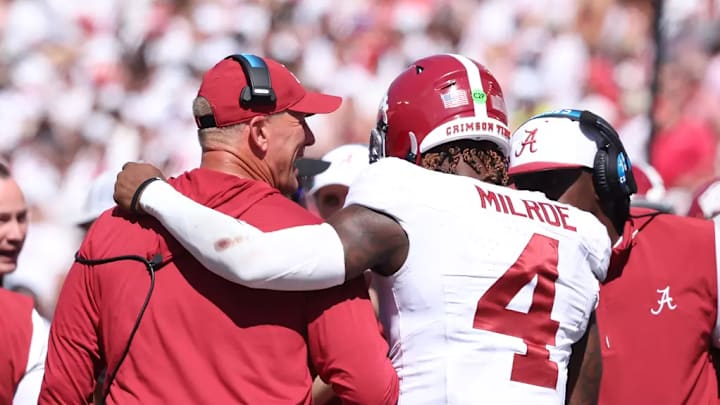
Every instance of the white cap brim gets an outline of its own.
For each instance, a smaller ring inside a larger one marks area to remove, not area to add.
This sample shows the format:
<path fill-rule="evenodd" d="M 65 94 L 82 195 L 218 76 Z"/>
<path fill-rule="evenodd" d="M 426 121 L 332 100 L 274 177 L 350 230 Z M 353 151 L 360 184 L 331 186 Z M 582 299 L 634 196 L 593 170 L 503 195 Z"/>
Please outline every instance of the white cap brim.
<path fill-rule="evenodd" d="M 359 173 L 369 165 L 369 153 L 367 145 L 353 144 L 344 145 L 332 150 L 322 157 L 322 160 L 330 163 L 329 167 L 321 173 L 315 176 L 312 188 L 308 191 L 308 195 L 312 195 L 320 189 L 327 186 L 334 185 L 340 185 L 349 187 Z"/>

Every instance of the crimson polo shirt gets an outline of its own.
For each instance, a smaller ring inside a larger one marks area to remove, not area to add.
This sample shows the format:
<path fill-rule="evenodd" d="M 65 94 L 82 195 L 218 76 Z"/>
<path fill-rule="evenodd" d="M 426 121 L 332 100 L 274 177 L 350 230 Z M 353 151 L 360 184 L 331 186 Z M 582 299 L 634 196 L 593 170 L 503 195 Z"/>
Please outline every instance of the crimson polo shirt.
<path fill-rule="evenodd" d="M 633 231 L 637 231 L 628 259 L 620 273 L 611 274 L 601 287 L 597 318 L 602 350 L 603 370 L 599 403 L 603 405 L 646 404 L 660 405 L 697 404 L 718 404 L 718 386 L 709 351 L 714 344 L 712 335 L 718 321 L 718 265 L 716 255 L 718 239 L 713 222 L 667 214 L 649 215 L 652 211 L 644 209 L 633 209 L 632 227 L 627 228 L 624 238 L 630 238 Z"/>

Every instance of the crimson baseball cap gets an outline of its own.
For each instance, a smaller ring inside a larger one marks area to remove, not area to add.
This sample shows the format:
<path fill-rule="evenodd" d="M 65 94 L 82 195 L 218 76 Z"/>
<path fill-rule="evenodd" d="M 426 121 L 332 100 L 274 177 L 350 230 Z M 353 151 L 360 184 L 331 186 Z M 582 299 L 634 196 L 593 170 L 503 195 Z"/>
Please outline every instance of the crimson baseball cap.
<path fill-rule="evenodd" d="M 285 111 L 291 111 L 309 114 L 320 114 L 333 112 L 338 109 L 342 102 L 341 97 L 316 92 L 312 92 L 305 89 L 295 75 L 282 64 L 269 58 L 252 57 L 262 59 L 265 63 L 269 72 L 270 84 L 276 95 L 276 100 L 274 104 L 251 105 L 246 108 L 239 103 L 242 89 L 249 85 L 241 63 L 229 57 L 222 60 L 205 73 L 197 97 L 203 97 L 208 101 L 212 109 L 212 115 L 208 116 L 196 117 L 197 127 L 223 127 L 248 121 L 255 116 L 268 115 Z"/>

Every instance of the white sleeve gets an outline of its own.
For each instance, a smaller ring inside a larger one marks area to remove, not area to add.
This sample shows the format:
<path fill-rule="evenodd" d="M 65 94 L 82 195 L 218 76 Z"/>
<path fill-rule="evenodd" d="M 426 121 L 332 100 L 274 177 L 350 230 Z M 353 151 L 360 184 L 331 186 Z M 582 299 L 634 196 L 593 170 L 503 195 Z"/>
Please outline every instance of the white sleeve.
<path fill-rule="evenodd" d="M 169 232 L 204 266 L 214 273 L 232 282 L 254 288 L 292 291 L 323 289 L 342 284 L 345 280 L 344 250 L 341 240 L 333 228 L 327 224 L 302 226 L 264 233 L 247 223 L 199 204 L 175 190 L 171 185 L 162 181 L 155 181 L 148 185 L 141 194 L 140 203 L 144 211 L 158 219 Z"/>
<path fill-rule="evenodd" d="M 24 405 L 37 404 L 44 373 L 49 331 L 48 323 L 33 308 L 32 315 L 32 321 L 33 327 L 28 360 L 25 373 L 18 385 L 13 400 L 13 405 Z"/>
<path fill-rule="evenodd" d="M 405 205 L 414 191 L 416 170 L 426 170 L 400 159 L 388 157 L 370 165 L 359 174 L 351 184 L 345 200 L 345 206 L 356 204 L 384 213 L 400 222 L 403 220 L 399 217 Z"/>

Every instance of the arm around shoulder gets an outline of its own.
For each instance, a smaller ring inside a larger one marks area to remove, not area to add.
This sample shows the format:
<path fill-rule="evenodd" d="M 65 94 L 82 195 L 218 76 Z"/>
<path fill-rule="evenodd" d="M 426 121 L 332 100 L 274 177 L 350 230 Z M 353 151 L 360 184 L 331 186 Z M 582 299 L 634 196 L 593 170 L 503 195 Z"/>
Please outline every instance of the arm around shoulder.
<path fill-rule="evenodd" d="M 325 224 L 302 226 L 264 233 L 247 223 L 197 203 L 177 191 L 166 182 L 156 181 L 147 186 L 141 197 L 140 202 L 144 211 L 152 215 L 206 268 L 229 281 L 250 287 L 278 290 L 313 290 L 327 288 L 341 284 L 346 280 L 343 246 L 333 228 Z"/>

